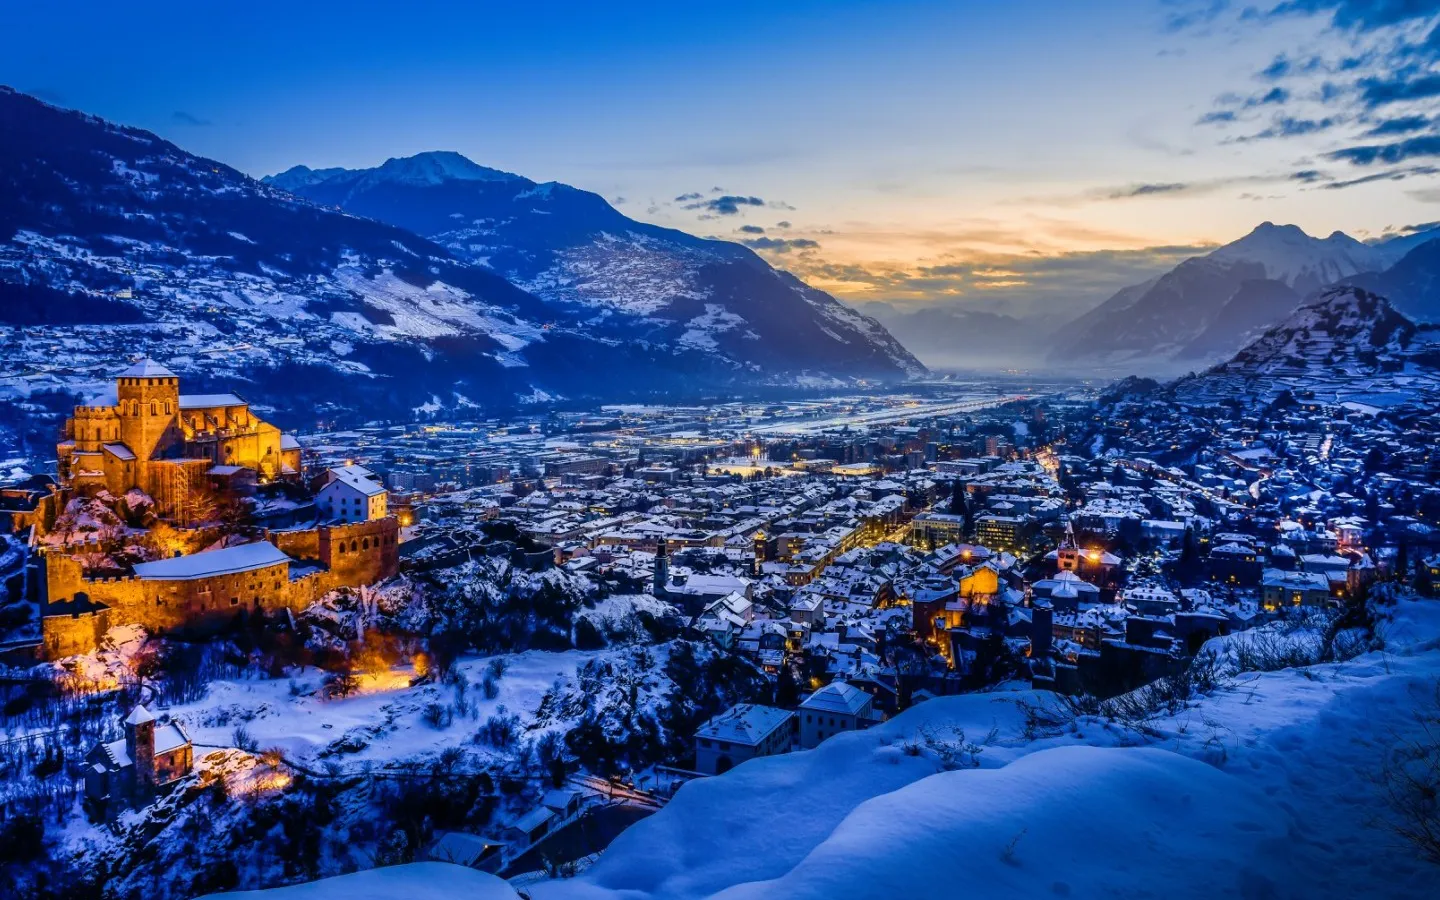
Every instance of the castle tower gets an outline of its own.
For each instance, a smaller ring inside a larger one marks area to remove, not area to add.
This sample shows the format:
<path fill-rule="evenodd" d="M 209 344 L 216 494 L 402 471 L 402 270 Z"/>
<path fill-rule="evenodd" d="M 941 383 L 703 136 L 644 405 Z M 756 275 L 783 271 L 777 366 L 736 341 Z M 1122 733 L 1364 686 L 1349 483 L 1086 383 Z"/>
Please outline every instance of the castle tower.
<path fill-rule="evenodd" d="M 163 450 L 167 440 L 178 435 L 179 394 L 178 378 L 172 371 L 152 360 L 144 359 L 118 375 L 117 386 L 120 439 L 143 464 Z"/>
<path fill-rule="evenodd" d="M 126 745 L 127 753 L 133 765 L 135 791 L 140 795 L 153 790 L 156 783 L 154 757 L 155 731 L 155 717 L 142 705 L 138 705 L 126 719 Z"/>
<path fill-rule="evenodd" d="M 667 593 L 669 581 L 669 567 L 668 540 L 661 538 L 658 543 L 654 564 L 654 586 L 652 592 L 655 597 L 662 597 Z"/>

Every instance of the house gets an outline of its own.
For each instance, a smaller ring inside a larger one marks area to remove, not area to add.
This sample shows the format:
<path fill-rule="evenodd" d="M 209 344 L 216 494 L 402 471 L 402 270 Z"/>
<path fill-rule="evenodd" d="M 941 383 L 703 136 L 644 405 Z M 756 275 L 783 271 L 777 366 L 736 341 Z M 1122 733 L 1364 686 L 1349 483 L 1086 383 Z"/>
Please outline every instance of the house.
<path fill-rule="evenodd" d="M 696 772 L 712 775 L 718 775 L 749 759 L 789 752 L 795 740 L 795 713 L 757 704 L 741 703 L 708 720 L 696 732 Z"/>
<path fill-rule="evenodd" d="M 1264 607 L 1270 611 L 1295 606 L 1320 606 L 1329 603 L 1331 598 L 1331 587 L 1329 579 L 1325 574 L 1318 572 L 1286 571 L 1274 569 L 1266 569 L 1262 578 L 1262 599 Z"/>
<path fill-rule="evenodd" d="M 425 854 L 430 860 L 464 866 L 496 874 L 503 861 L 503 844 L 475 835 L 453 831 L 439 833 Z"/>
<path fill-rule="evenodd" d="M 125 738 L 96 745 L 86 757 L 85 805 L 96 818 L 112 818 L 126 807 L 146 804 L 156 793 L 164 791 L 191 772 L 193 767 L 193 745 L 179 723 L 161 722 L 141 704 L 125 718 Z"/>
<path fill-rule="evenodd" d="M 347 522 L 375 521 L 388 515 L 387 502 L 388 493 L 384 487 L 368 470 L 358 466 L 346 466 L 330 469 L 326 475 L 326 482 L 316 497 L 316 505 L 322 516 L 336 521 Z"/>
<path fill-rule="evenodd" d="M 507 843 L 518 849 L 524 849 L 543 839 L 560 820 L 555 811 L 546 806 L 542 805 L 523 816 L 513 824 L 505 829 L 504 836 Z"/>
<path fill-rule="evenodd" d="M 843 682 L 833 682 L 814 693 L 801 704 L 798 710 L 800 746 L 805 749 L 813 749 L 825 739 L 843 731 L 858 730 L 869 726 L 873 718 L 873 698 L 863 690 Z"/>

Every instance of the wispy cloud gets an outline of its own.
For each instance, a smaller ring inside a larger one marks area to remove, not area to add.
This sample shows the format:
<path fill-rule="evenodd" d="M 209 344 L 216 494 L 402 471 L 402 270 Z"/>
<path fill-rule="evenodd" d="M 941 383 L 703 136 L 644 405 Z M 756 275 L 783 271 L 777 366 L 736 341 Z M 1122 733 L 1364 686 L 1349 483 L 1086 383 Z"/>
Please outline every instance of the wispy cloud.
<path fill-rule="evenodd" d="M 210 120 L 202 118 L 191 113 L 184 111 L 177 110 L 172 113 L 171 117 L 172 121 L 178 124 L 197 127 L 205 127 L 213 124 Z"/>
<path fill-rule="evenodd" d="M 677 199 L 685 210 L 703 211 L 715 216 L 726 216 L 738 214 L 742 207 L 762 207 L 766 205 L 760 197 L 727 194 L 709 198 L 704 198 L 697 194 L 682 194 Z"/>
<path fill-rule="evenodd" d="M 805 251 L 816 250 L 820 248 L 820 243 L 812 239 L 800 238 L 792 239 L 765 237 L 741 239 L 741 243 L 758 251 L 766 251 L 771 253 L 786 254 L 798 251 Z"/>
<path fill-rule="evenodd" d="M 1330 152 L 1327 156 L 1332 160 L 1348 162 L 1355 165 L 1394 164 L 1415 158 L 1440 157 L 1440 134 L 1426 134 L 1386 144 L 1373 144 L 1348 147 Z"/>

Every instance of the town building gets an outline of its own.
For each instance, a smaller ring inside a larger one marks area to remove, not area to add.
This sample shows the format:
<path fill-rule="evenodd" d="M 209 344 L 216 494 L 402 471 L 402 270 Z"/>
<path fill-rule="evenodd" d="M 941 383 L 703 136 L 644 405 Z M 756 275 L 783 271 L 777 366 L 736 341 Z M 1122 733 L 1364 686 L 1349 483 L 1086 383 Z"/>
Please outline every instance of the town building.
<path fill-rule="evenodd" d="M 800 746 L 804 749 L 812 749 L 829 737 L 841 732 L 868 728 L 873 719 L 871 695 L 847 683 L 832 682 L 814 693 L 800 704 L 798 713 Z"/>
<path fill-rule="evenodd" d="M 742 703 L 710 719 L 698 728 L 695 735 L 695 771 L 710 775 L 718 775 L 749 759 L 788 752 L 796 741 L 795 712 L 756 704 Z"/>

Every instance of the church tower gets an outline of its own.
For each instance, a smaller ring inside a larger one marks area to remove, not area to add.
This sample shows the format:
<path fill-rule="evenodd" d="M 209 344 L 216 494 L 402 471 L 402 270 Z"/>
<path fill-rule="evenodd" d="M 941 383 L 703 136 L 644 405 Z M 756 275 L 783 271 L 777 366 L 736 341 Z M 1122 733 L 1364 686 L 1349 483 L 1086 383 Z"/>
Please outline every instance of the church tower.
<path fill-rule="evenodd" d="M 135 791 L 138 796 L 152 792 L 156 784 L 154 757 L 155 733 L 155 717 L 142 705 L 138 705 L 125 720 L 126 730 L 126 751 L 133 765 Z"/>
<path fill-rule="evenodd" d="M 1067 521 L 1065 535 L 1057 552 L 1057 565 L 1058 571 L 1067 571 L 1074 572 L 1078 570 L 1080 561 L 1080 552 L 1075 537 L 1072 524 Z"/>
<path fill-rule="evenodd" d="M 669 576 L 669 565 L 668 540 L 662 537 L 658 542 L 654 565 L 654 586 L 652 592 L 653 596 L 662 597 L 668 592 Z"/>
<path fill-rule="evenodd" d="M 117 388 L 120 441 L 125 444 L 143 465 L 163 450 L 168 442 L 178 437 L 179 393 L 178 377 L 167 368 L 152 360 L 144 359 L 119 374 Z"/>

